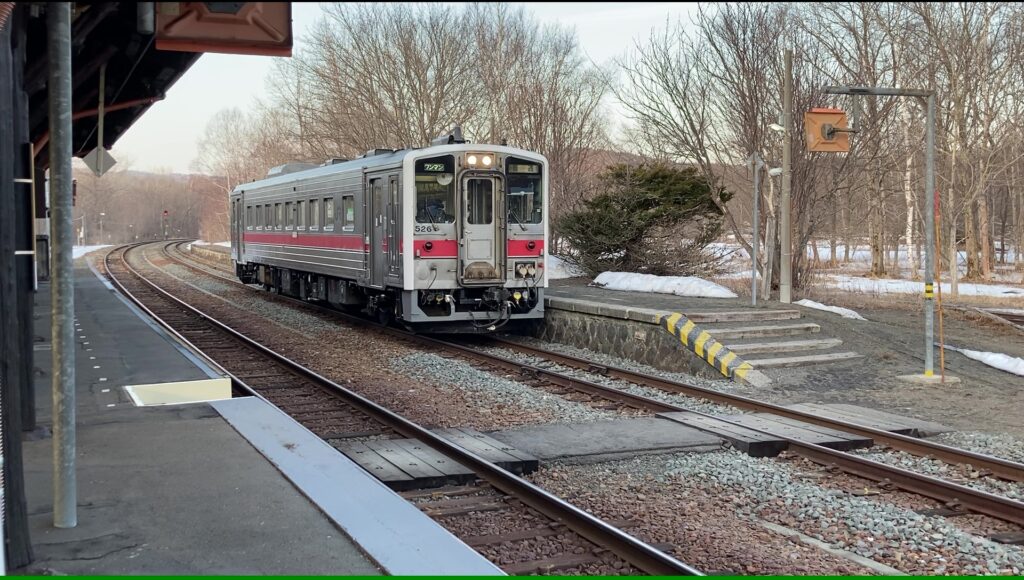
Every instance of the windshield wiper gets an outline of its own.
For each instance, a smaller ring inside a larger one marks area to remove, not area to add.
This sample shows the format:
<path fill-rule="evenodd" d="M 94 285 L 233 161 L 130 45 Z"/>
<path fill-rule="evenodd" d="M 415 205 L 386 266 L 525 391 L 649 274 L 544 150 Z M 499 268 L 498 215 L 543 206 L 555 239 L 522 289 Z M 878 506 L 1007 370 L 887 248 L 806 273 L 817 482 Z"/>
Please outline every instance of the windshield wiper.
<path fill-rule="evenodd" d="M 523 223 L 519 218 L 514 210 L 510 206 L 509 213 L 515 220 L 517 224 L 518 224 L 522 231 L 527 231 L 527 229 Z"/>
<path fill-rule="evenodd" d="M 439 231 L 439 229 L 436 224 L 432 215 L 432 213 L 428 208 L 425 212 L 432 226 L 433 231 Z"/>

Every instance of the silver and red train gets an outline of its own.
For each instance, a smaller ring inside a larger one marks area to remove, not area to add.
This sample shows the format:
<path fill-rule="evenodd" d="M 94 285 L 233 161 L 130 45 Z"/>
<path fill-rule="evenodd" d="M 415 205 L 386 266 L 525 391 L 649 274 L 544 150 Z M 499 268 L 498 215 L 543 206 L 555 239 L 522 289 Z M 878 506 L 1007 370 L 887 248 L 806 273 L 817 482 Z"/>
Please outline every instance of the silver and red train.
<path fill-rule="evenodd" d="M 341 306 L 356 306 L 384 320 L 393 319 L 409 327 L 426 332 L 489 331 L 514 320 L 542 319 L 545 262 L 548 234 L 548 169 L 546 157 L 523 149 L 466 143 L 457 129 L 451 134 L 434 140 L 428 148 L 371 151 L 356 160 L 331 160 L 323 165 L 289 164 L 271 170 L 266 179 L 240 185 L 230 194 L 232 256 L 239 279 L 284 294 Z"/>

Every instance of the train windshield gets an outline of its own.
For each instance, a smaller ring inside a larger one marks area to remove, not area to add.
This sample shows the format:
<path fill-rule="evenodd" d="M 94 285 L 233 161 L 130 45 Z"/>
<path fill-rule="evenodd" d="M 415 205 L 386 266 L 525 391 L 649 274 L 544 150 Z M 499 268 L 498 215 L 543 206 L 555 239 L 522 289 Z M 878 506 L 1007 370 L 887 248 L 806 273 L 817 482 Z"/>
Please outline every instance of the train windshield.
<path fill-rule="evenodd" d="M 507 205 L 509 213 L 509 219 L 511 223 L 538 224 L 542 222 L 543 216 L 543 200 L 541 167 L 540 163 L 512 158 L 509 158 L 506 168 L 508 188 L 507 197 Z"/>
<path fill-rule="evenodd" d="M 449 155 L 420 160 L 416 162 L 415 173 L 416 195 L 416 222 L 426 224 L 451 223 L 455 221 L 454 201 L 455 197 L 454 158 Z"/>

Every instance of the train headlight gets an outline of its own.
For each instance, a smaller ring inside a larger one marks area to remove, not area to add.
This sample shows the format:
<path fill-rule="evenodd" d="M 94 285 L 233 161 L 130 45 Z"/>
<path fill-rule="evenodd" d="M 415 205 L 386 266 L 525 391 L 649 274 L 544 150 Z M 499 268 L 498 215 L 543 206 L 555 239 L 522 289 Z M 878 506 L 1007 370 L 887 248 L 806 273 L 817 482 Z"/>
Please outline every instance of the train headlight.
<path fill-rule="evenodd" d="M 468 164 L 472 165 L 476 165 L 477 163 L 477 159 L 476 155 L 468 155 L 467 160 Z"/>
<path fill-rule="evenodd" d="M 522 298 L 522 294 L 518 291 L 513 294 L 513 298 L 518 302 Z"/>
<path fill-rule="evenodd" d="M 520 278 L 521 277 L 525 277 L 527 274 L 528 270 L 527 266 L 523 264 L 519 264 L 517 267 L 517 272 Z"/>
<path fill-rule="evenodd" d="M 485 166 L 489 166 L 492 164 L 492 160 L 491 156 L 487 155 L 482 156 L 482 164 Z"/>
<path fill-rule="evenodd" d="M 527 268 L 527 272 L 530 277 L 533 277 L 536 273 L 536 267 L 532 264 Z"/>

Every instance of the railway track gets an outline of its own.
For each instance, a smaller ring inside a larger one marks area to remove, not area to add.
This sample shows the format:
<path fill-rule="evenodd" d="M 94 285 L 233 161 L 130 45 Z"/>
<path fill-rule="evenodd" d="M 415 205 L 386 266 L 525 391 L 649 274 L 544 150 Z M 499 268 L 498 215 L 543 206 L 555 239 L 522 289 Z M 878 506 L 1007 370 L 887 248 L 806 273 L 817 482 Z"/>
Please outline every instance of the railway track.
<path fill-rule="evenodd" d="M 1020 311 L 1013 311 L 997 309 L 983 309 L 984 311 L 1003 319 L 1019 327 L 1024 328 L 1024 312 Z"/>
<path fill-rule="evenodd" d="M 107 276 L 121 292 L 193 350 L 219 367 L 231 378 L 236 392 L 259 396 L 276 405 L 328 442 L 366 438 L 401 436 L 414 439 L 472 470 L 481 479 L 479 484 L 413 493 L 406 496 L 445 526 L 446 519 L 488 512 L 499 518 L 526 520 L 531 523 L 512 532 L 472 537 L 469 542 L 507 572 L 521 574 L 582 569 L 596 565 L 607 565 L 623 573 L 644 573 L 662 575 L 701 575 L 697 570 L 534 485 L 270 349 L 171 295 L 149 280 L 128 262 L 127 255 L 142 243 L 113 249 L 102 258 Z M 495 547 L 523 542 L 525 538 L 544 538 L 554 543 L 557 556 L 508 562 L 507 546 L 503 551 Z M 181 242 L 171 242 L 164 245 L 164 251 Z"/>
<path fill-rule="evenodd" d="M 872 438 L 875 443 L 921 457 L 930 457 L 952 465 L 969 465 L 988 476 L 1024 483 L 1024 465 L 1010 461 L 845 421 L 820 416 L 753 399 L 607 365 L 489 335 L 485 341 L 525 356 L 659 390 L 728 405 L 744 410 L 775 415 Z M 817 464 L 835 467 L 847 473 L 889 485 L 973 512 L 1024 526 L 1024 503 L 988 492 L 865 458 L 855 454 L 835 450 L 788 437 L 789 450 Z M 595 398 L 601 398 L 620 406 L 654 413 L 692 410 L 567 375 L 562 372 L 489 353 L 472 346 L 384 327 L 360 317 L 290 298 L 274 296 L 274 298 L 298 303 L 358 325 L 374 327 L 378 330 L 428 347 L 433 352 L 444 351 L 493 367 L 518 374 L 527 380 L 542 381 Z M 197 267 L 178 257 L 170 256 L 181 264 L 234 283 L 239 283 L 229 276 Z"/>

